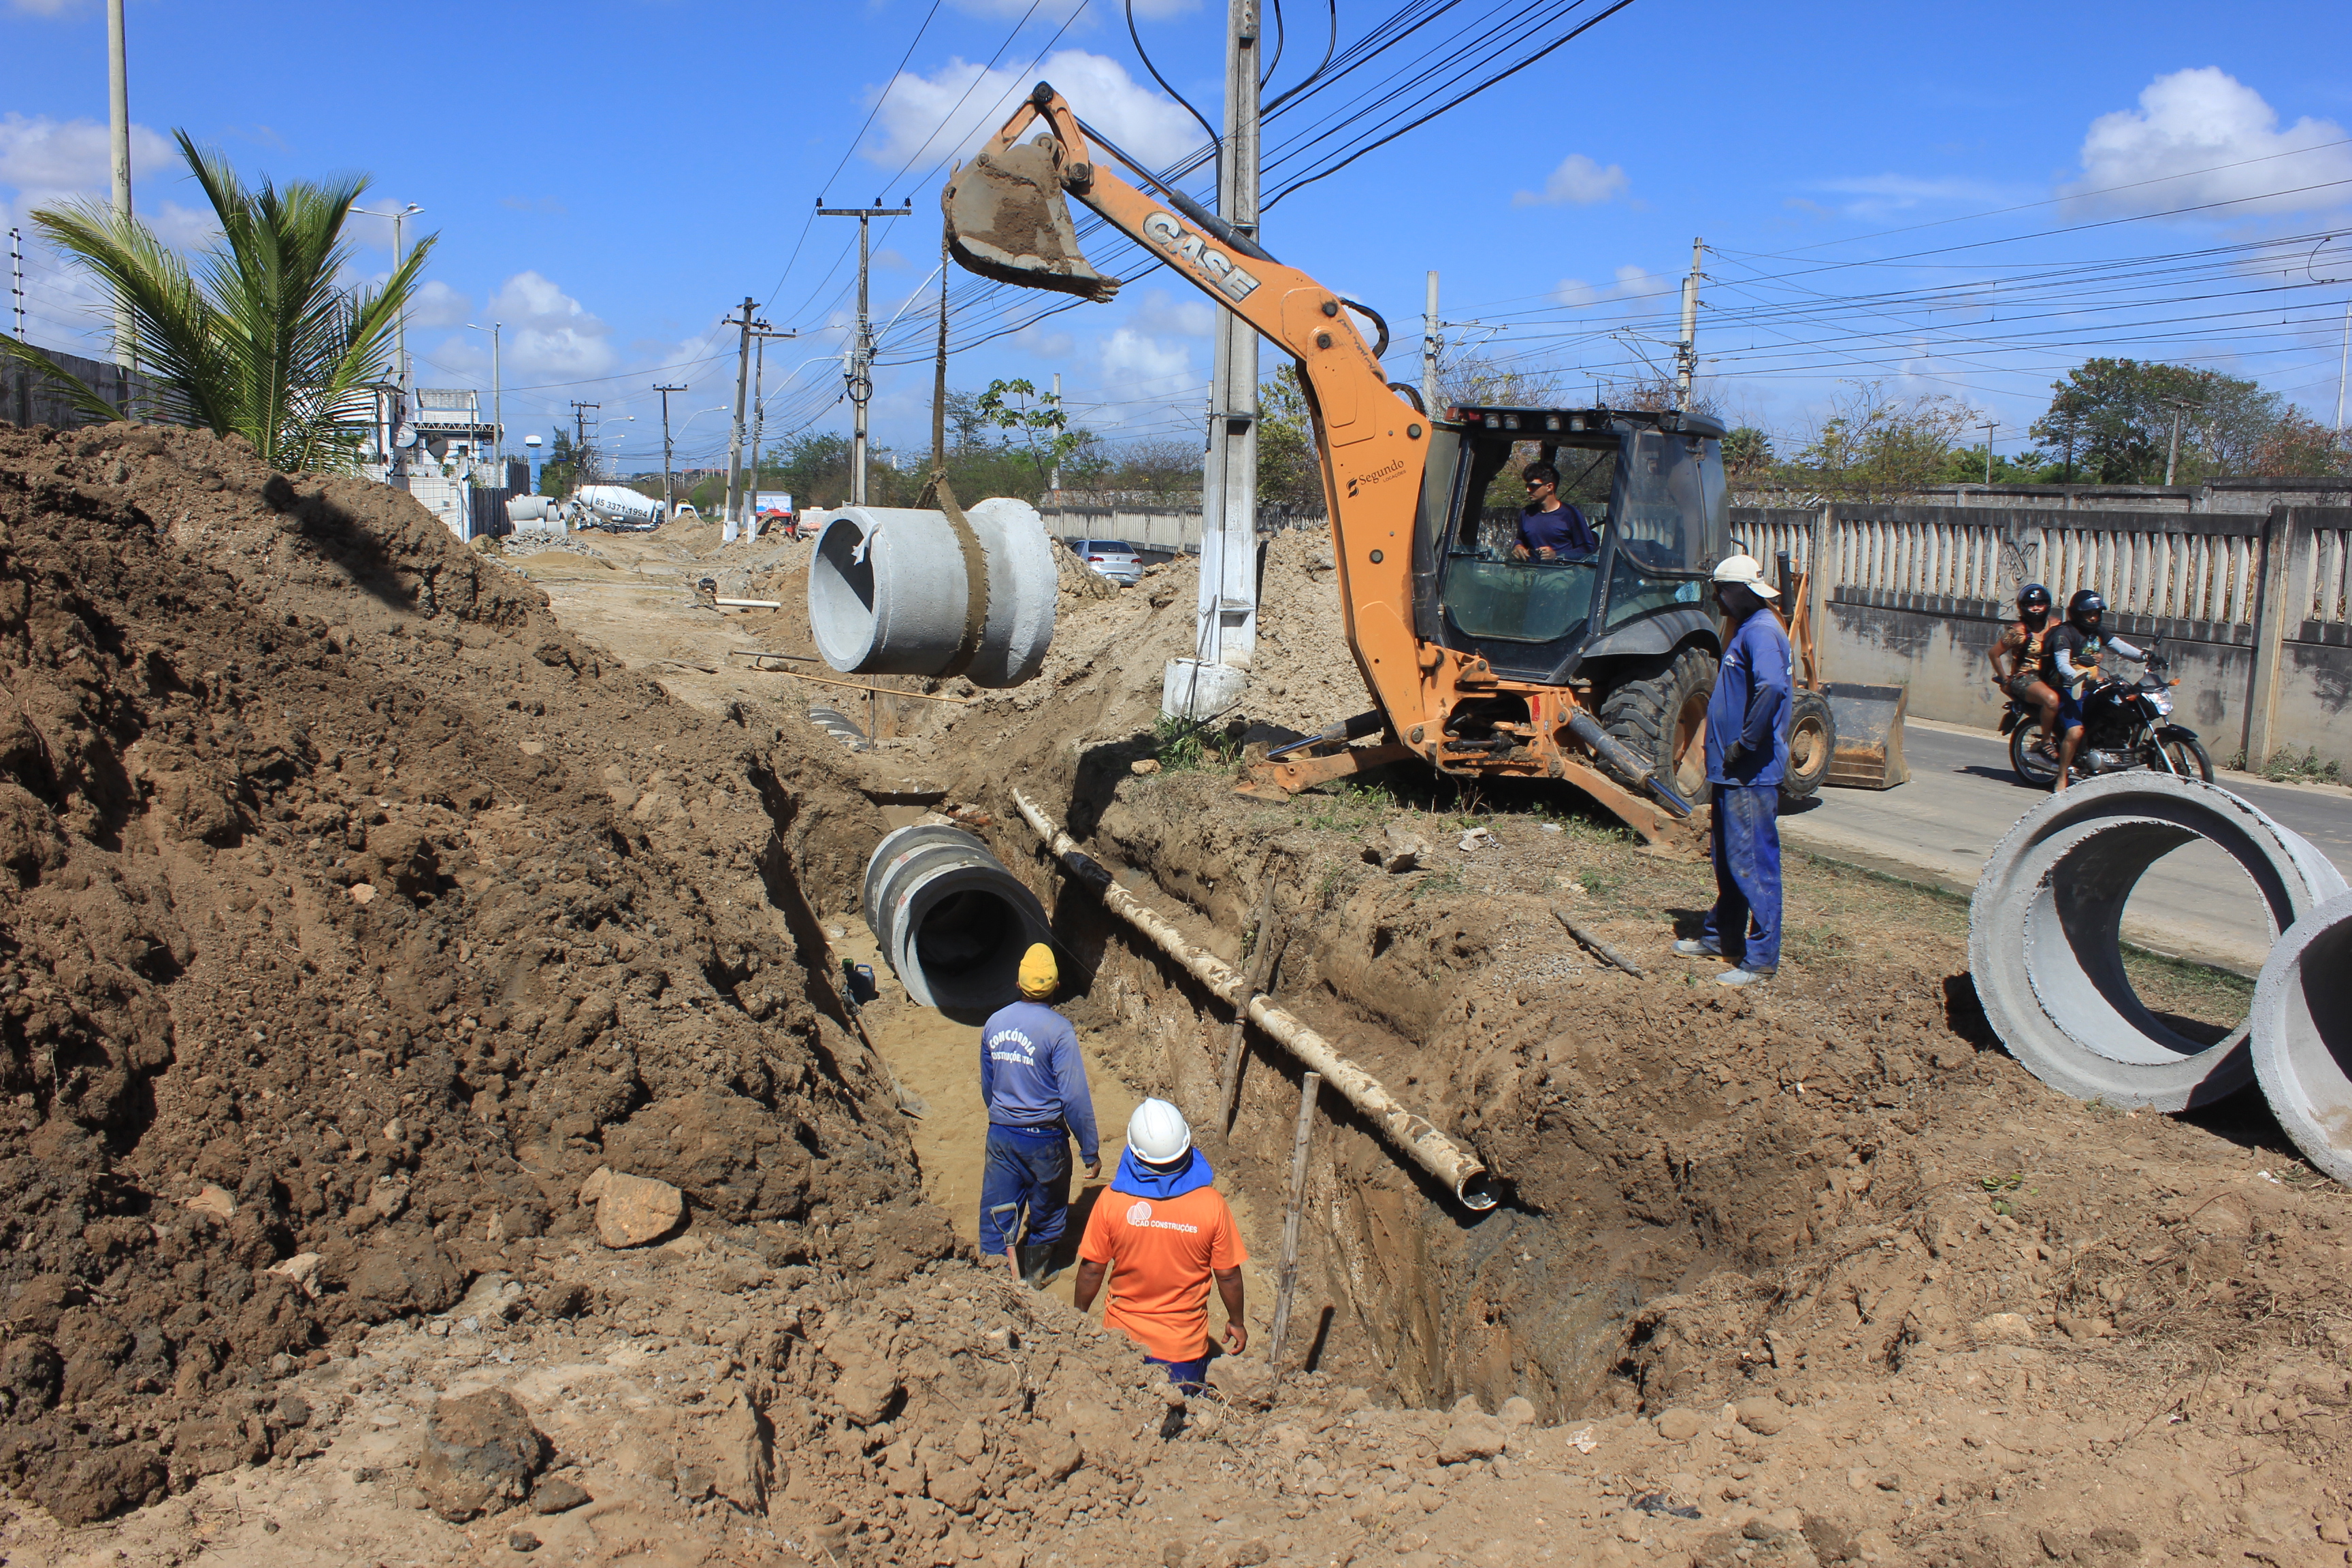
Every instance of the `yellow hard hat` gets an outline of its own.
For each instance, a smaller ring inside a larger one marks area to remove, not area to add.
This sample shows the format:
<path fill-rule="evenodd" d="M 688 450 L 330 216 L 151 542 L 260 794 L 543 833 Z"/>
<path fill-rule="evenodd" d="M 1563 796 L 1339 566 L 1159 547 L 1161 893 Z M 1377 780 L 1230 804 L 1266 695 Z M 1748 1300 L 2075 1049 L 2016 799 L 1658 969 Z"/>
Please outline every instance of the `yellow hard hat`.
<path fill-rule="evenodd" d="M 1058 970 L 1052 949 L 1045 943 L 1034 943 L 1027 950 L 1019 965 L 1018 983 L 1021 993 L 1026 999 L 1037 1000 L 1051 995 L 1058 984 Z"/>

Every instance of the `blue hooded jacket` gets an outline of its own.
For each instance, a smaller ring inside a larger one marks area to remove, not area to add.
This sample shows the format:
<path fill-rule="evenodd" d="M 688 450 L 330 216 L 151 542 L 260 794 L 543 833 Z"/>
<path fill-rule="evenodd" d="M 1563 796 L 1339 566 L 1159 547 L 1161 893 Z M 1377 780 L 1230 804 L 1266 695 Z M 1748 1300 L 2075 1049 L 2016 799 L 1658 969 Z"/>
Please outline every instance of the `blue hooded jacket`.
<path fill-rule="evenodd" d="M 1793 684 L 1793 659 L 1790 645 L 1776 616 L 1767 607 L 1759 607 L 1736 629 L 1725 651 L 1707 709 L 1706 775 L 1711 784 L 1758 787 L 1780 784 L 1788 764 L 1788 721 Z M 1735 739 L 1742 749 L 1737 759 L 1727 765 L 1725 754 Z"/>

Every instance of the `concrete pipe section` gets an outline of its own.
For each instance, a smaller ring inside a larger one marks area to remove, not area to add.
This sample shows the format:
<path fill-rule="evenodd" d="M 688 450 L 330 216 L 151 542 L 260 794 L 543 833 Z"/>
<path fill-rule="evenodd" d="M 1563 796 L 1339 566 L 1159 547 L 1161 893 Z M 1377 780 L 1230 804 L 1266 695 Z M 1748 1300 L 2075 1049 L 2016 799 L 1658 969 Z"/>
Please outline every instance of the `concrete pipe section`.
<path fill-rule="evenodd" d="M 2258 982 L 2250 1016 L 2252 1063 L 2266 1099 L 2278 1121 L 2314 1164 L 2338 1182 L 2352 1184 L 2352 895 L 2334 899 L 2294 922 L 2275 944 Z"/>
<path fill-rule="evenodd" d="M 2020 1062 L 2044 1082 L 2075 1098 L 2175 1112 L 2215 1100 L 2242 1088 L 2252 1075 L 2245 1023 L 2216 1044 L 2191 1040 L 2153 1015 L 2136 994 L 2122 965 L 2120 922 L 2135 886 L 2154 862 L 2180 846 L 2203 838 L 2238 862 L 2253 883 L 2275 934 L 2347 889 L 2342 878 L 2317 849 L 2231 792 L 2200 782 L 2141 772 L 2111 775 L 2074 786 L 2027 813 L 1995 847 L 1979 880 L 1970 909 L 1969 957 L 1977 994 L 1993 1030 Z"/>
<path fill-rule="evenodd" d="M 1059 577 L 1041 515 L 1024 501 L 997 497 L 966 509 L 969 539 L 942 510 L 850 506 L 830 513 L 816 539 L 807 583 L 808 614 L 817 650 L 832 668 L 844 673 L 965 676 L 982 688 L 1011 688 L 1030 679 L 1042 665 L 1054 628 Z"/>
<path fill-rule="evenodd" d="M 984 1013 L 1018 998 L 1018 963 L 1031 943 L 1050 941 L 1048 917 L 1035 896 L 1012 875 L 975 836 L 957 828 L 920 824 L 897 829 L 884 838 L 869 860 L 863 886 L 863 913 L 889 965 L 915 1002 L 953 1014 Z"/>

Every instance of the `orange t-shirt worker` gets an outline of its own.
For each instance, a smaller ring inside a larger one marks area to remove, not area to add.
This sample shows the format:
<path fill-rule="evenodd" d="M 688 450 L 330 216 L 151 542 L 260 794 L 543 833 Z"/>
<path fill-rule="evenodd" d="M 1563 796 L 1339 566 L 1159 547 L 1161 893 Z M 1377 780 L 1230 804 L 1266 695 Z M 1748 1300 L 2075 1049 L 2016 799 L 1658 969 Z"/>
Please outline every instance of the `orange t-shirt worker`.
<path fill-rule="evenodd" d="M 1111 1287 L 1103 1323 L 1124 1333 L 1143 1350 L 1147 1361 L 1167 1368 L 1171 1381 L 1190 1393 L 1203 1385 L 1209 1352 L 1207 1296 L 1213 1279 L 1226 1310 L 1226 1353 L 1240 1354 L 1247 1345 L 1241 1265 L 1248 1258 L 1228 1205 L 1212 1184 L 1214 1173 L 1192 1144 L 1189 1126 L 1177 1108 L 1164 1100 L 1150 1100 L 1139 1105 L 1129 1122 L 1126 1150 L 1112 1183 L 1095 1205 L 1081 1241 L 1074 1300 L 1080 1311 L 1088 1310 L 1108 1272 Z"/>

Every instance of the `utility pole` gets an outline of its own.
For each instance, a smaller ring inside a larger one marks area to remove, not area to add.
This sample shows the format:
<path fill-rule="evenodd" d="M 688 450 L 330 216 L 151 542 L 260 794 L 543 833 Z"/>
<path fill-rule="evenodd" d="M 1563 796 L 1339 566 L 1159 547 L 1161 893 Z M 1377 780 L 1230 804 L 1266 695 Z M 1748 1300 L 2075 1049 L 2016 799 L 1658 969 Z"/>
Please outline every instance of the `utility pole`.
<path fill-rule="evenodd" d="M 881 206 L 878 197 L 875 205 L 858 208 L 817 208 L 817 216 L 856 216 L 859 222 L 857 290 L 857 327 L 845 371 L 848 395 L 855 409 L 849 505 L 866 504 L 866 473 L 869 440 L 869 406 L 872 396 L 871 364 L 874 352 L 869 307 L 869 249 L 870 220 L 876 217 L 911 216 L 910 204 L 893 208 Z"/>
<path fill-rule="evenodd" d="M 127 225 L 132 217 L 124 0 L 108 0 L 109 89 L 112 212 L 118 225 Z M 136 364 L 135 330 L 128 305 L 118 293 L 115 316 L 114 359 L 124 378 L 122 394 L 127 411 L 131 399 L 129 378 Z"/>
<path fill-rule="evenodd" d="M 1059 448 L 1057 444 L 1048 477 L 1048 489 L 1058 505 L 1062 486 Z M 1052 403 L 1056 413 L 1061 412 L 1061 373 L 1055 372 L 1052 378 Z"/>
<path fill-rule="evenodd" d="M 2174 410 L 2164 483 L 2168 488 L 2173 486 L 2185 413 L 2195 405 L 2187 399 L 2168 398 L 2164 401 Z"/>
<path fill-rule="evenodd" d="M 493 326 L 487 330 L 493 339 L 493 374 L 494 394 L 493 416 L 493 456 L 501 466 L 500 481 L 503 484 L 503 441 L 501 352 L 502 322 L 494 321 Z M 473 323 L 467 323 L 468 330 L 486 331 Z"/>
<path fill-rule="evenodd" d="M 575 491 L 581 484 L 593 481 L 595 476 L 590 464 L 585 432 L 586 415 L 589 411 L 601 409 L 601 404 L 574 400 L 570 403 L 575 419 L 575 437 L 573 488 Z"/>
<path fill-rule="evenodd" d="M 1990 487 L 1992 482 L 1993 462 L 1993 437 L 1998 424 L 1994 421 L 1987 421 L 1980 426 L 1986 429 L 1988 435 L 1985 470 L 1985 486 Z"/>
<path fill-rule="evenodd" d="M 2352 300 L 2347 300 L 2342 345 L 2339 352 L 2339 387 L 2336 413 L 2335 427 L 2339 438 L 2344 429 L 2347 369 L 2352 367 Z"/>
<path fill-rule="evenodd" d="M 799 336 L 795 332 L 770 331 L 763 324 L 754 330 L 754 365 L 752 393 L 752 422 L 751 452 L 744 536 L 748 538 L 756 528 L 759 507 L 758 499 L 764 418 L 763 394 L 764 342 L 770 339 L 789 340 Z"/>
<path fill-rule="evenodd" d="M 1431 268 L 1426 275 L 1426 285 L 1422 384 L 1425 413 L 1432 418 L 1441 417 L 1438 391 L 1441 323 L 1439 317 L 1439 271 Z"/>
<path fill-rule="evenodd" d="M 1698 286 L 1700 281 L 1704 247 L 1702 238 L 1694 237 L 1690 269 L 1683 287 L 1681 307 L 1681 338 L 1676 353 L 1679 406 L 1687 409 L 1690 405 L 1696 363 L 1695 339 Z"/>
<path fill-rule="evenodd" d="M 673 451 L 669 420 L 668 395 L 688 389 L 688 384 L 657 384 L 652 388 L 661 395 L 663 429 L 665 521 L 668 521 L 676 512 Z"/>
<path fill-rule="evenodd" d="M 394 343 L 395 378 L 406 401 L 413 405 L 415 389 L 412 365 L 405 350 L 405 323 L 406 305 L 404 300 L 395 317 L 395 339 Z M 392 222 L 394 232 L 394 272 L 398 271 L 404 258 L 404 219 L 425 210 L 416 204 L 411 203 L 391 212 L 379 212 L 372 209 L 350 208 L 353 213 L 387 218 Z"/>
<path fill-rule="evenodd" d="M 1208 418 L 1194 657 L 1170 662 L 1164 678 L 1162 710 L 1168 715 L 1204 721 L 1234 706 L 1245 688 L 1256 632 L 1257 339 L 1255 330 L 1231 310 L 1218 310 Z M 1218 168 L 1218 214 L 1240 234 L 1255 241 L 1259 226 L 1261 37 L 1259 0 L 1228 0 L 1223 144 Z"/>
<path fill-rule="evenodd" d="M 722 522 L 722 541 L 730 542 L 735 537 L 741 491 L 746 404 L 752 334 L 755 329 L 766 326 L 754 318 L 755 300 L 747 295 L 742 302 L 740 318 L 726 317 L 723 322 L 740 326 L 739 365 L 729 451 L 729 480 Z"/>

